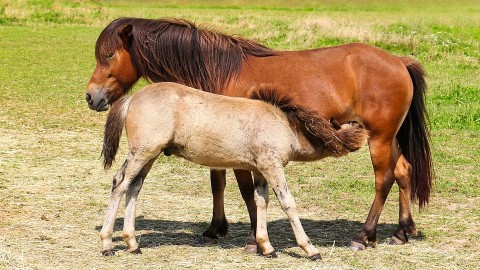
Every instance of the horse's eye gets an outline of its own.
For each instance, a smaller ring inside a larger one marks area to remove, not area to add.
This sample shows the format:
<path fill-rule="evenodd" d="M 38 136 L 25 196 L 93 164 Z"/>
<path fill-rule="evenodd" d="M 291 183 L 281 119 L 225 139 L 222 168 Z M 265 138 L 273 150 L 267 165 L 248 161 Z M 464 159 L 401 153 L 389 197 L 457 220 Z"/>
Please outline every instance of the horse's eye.
<path fill-rule="evenodd" d="M 107 61 L 108 60 L 110 60 L 114 57 L 114 53 L 112 52 L 108 52 L 106 56 Z"/>
<path fill-rule="evenodd" d="M 110 72 L 107 76 L 107 78 L 109 78 L 113 77 L 113 76 Z"/>

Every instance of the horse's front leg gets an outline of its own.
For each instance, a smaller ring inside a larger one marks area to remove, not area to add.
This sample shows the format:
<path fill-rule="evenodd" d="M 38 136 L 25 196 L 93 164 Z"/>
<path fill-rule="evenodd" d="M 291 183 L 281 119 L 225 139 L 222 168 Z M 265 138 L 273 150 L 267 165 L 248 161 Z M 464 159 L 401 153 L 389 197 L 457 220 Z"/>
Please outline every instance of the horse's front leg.
<path fill-rule="evenodd" d="M 225 170 L 217 170 L 211 169 L 211 185 L 213 197 L 213 212 L 211 224 L 207 230 L 203 232 L 201 242 L 204 243 L 215 243 L 218 239 L 217 235 L 225 236 L 228 231 L 228 222 L 225 216 L 224 207 L 224 192 L 226 184 L 226 174 Z M 250 171 L 242 170 L 234 170 L 235 175 L 242 197 L 246 204 L 249 214 L 251 225 L 251 229 L 246 241 L 245 251 L 250 252 L 255 252 L 257 248 L 257 244 L 255 239 L 256 221 L 257 223 L 256 208 L 254 197 L 254 190 L 252 177 Z"/>
<path fill-rule="evenodd" d="M 128 250 L 131 253 L 139 254 L 141 251 L 135 237 L 135 228 L 136 208 L 138 195 L 142 187 L 144 181 L 153 164 L 155 159 L 153 159 L 146 164 L 137 176 L 132 182 L 128 188 L 126 195 L 126 202 L 124 222 L 123 230 L 122 235 L 124 240 L 127 244 Z"/>
<path fill-rule="evenodd" d="M 244 250 L 248 252 L 256 252 L 257 248 L 256 238 L 256 228 L 257 224 L 256 205 L 254 197 L 254 188 L 252 176 L 250 171 L 242 170 L 234 170 L 234 172 L 242 197 L 246 204 L 248 210 L 251 226 L 250 232 L 247 238 L 245 248 Z"/>
<path fill-rule="evenodd" d="M 213 210 L 211 223 L 208 229 L 202 233 L 201 243 L 216 243 L 218 239 L 217 234 L 224 236 L 228 233 L 228 222 L 225 216 L 224 207 L 224 191 L 226 184 L 226 170 L 219 170 L 211 169 L 210 174 L 211 186 L 213 198 Z"/>
<path fill-rule="evenodd" d="M 283 169 L 277 166 L 272 166 L 267 170 L 262 172 L 262 173 L 272 187 L 273 190 L 279 202 L 282 209 L 288 217 L 296 239 L 297 244 L 306 252 L 308 257 L 313 260 L 320 260 L 321 258 L 319 250 L 312 244 L 305 232 L 299 218 L 296 208 L 296 204 L 294 199 L 287 185 Z M 257 235 L 259 233 L 257 228 Z"/>

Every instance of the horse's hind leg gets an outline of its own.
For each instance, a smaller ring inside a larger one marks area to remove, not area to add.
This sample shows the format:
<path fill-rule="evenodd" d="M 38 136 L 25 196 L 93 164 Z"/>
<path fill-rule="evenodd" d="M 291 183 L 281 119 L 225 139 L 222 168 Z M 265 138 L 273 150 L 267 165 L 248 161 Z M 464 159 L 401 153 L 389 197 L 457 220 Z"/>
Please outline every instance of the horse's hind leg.
<path fill-rule="evenodd" d="M 119 206 L 121 199 L 131 183 L 142 169 L 147 161 L 139 159 L 134 159 L 132 154 L 130 153 L 123 165 L 114 178 L 112 184 L 112 188 L 105 220 L 100 233 L 100 237 L 102 242 L 102 254 L 107 256 L 110 255 L 114 255 L 112 240 L 114 225 Z"/>
<path fill-rule="evenodd" d="M 375 174 L 375 187 L 376 191 L 375 198 L 372 204 L 370 211 L 366 220 L 362 227 L 361 231 L 355 236 L 350 244 L 350 247 L 355 250 L 364 250 L 367 246 L 367 242 L 375 246 L 377 241 L 377 237 L 376 233 L 378 221 L 388 195 L 395 180 L 394 171 L 395 164 L 392 150 L 395 140 L 393 139 L 386 139 L 379 136 L 377 137 L 372 136 L 369 143 L 371 158 Z"/>
<path fill-rule="evenodd" d="M 416 235 L 417 233 L 416 227 L 411 214 L 411 194 L 412 190 L 411 185 L 411 179 L 412 167 L 410 164 L 400 152 L 397 145 L 395 149 L 399 157 L 395 167 L 394 173 L 396 181 L 399 187 L 399 224 L 397 229 L 393 235 L 390 244 L 403 244 L 408 242 L 407 234 Z"/>
<path fill-rule="evenodd" d="M 137 175 L 129 186 L 126 192 L 126 201 L 124 222 L 122 235 L 125 242 L 127 243 L 128 251 L 135 254 L 141 253 L 139 246 L 135 238 L 135 224 L 136 212 L 137 198 L 140 191 L 142 187 L 143 183 L 155 160 L 156 159 L 152 159 L 145 165 L 138 175 Z"/>

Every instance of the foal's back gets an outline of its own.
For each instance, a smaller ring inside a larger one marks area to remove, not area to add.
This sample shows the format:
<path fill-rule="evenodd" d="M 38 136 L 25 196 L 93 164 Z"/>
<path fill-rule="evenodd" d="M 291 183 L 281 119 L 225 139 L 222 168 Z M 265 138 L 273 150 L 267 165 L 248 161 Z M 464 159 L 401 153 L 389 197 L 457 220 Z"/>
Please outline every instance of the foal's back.
<path fill-rule="evenodd" d="M 282 111 L 277 108 L 262 101 L 229 97 L 212 94 L 174 83 L 158 83 L 147 86 L 132 97 L 126 120 L 126 130 L 130 148 L 145 149 L 157 155 L 163 151 L 167 154 L 173 154 L 203 165 L 220 168 L 235 168 L 255 170 L 258 162 L 257 157 L 270 157 L 284 166 L 289 159 L 292 149 L 296 148 L 296 143 L 294 132 L 289 125 L 289 121 Z"/>

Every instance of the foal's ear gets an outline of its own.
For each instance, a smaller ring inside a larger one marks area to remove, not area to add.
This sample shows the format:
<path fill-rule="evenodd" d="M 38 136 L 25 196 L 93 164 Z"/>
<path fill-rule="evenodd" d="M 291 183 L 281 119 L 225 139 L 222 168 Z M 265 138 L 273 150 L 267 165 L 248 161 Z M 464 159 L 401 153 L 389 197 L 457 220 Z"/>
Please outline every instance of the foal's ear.
<path fill-rule="evenodd" d="M 133 27 L 131 24 L 127 24 L 122 26 L 121 26 L 118 32 L 119 35 L 122 41 L 124 48 L 128 50 L 131 46 L 132 45 L 133 37 L 132 31 Z"/>

